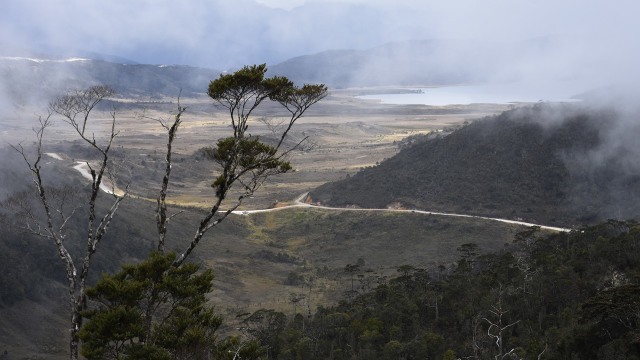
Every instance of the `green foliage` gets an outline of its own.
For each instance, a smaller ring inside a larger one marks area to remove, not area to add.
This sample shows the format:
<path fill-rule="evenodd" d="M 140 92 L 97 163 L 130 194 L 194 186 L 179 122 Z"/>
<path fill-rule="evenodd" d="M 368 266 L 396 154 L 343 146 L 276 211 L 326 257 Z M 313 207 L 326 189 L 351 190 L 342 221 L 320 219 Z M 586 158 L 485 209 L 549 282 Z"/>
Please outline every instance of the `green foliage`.
<path fill-rule="evenodd" d="M 279 87 L 290 86 L 293 84 L 285 78 L 273 78 L 265 81 L 264 76 L 267 70 L 266 64 L 246 66 L 232 74 L 221 74 L 217 80 L 211 82 L 208 88 L 208 95 L 214 99 L 225 99 L 231 96 L 236 97 L 242 97 L 254 93 L 267 94 L 271 91 L 277 90 Z"/>
<path fill-rule="evenodd" d="M 445 136 L 436 136 L 403 149 L 395 156 L 382 162 L 379 166 L 363 170 L 347 179 L 322 185 L 309 193 L 315 201 L 335 206 L 356 205 L 367 208 L 383 208 L 392 203 L 398 202 L 410 208 L 498 217 L 519 218 L 547 224 L 590 224 L 610 218 L 636 218 L 640 212 L 640 183 L 638 174 L 631 174 L 620 156 L 614 155 L 608 162 L 590 157 L 598 150 L 604 135 L 623 119 L 608 109 L 586 111 L 580 107 L 544 105 L 514 110 L 476 121 Z"/>
<path fill-rule="evenodd" d="M 211 270 L 199 271 L 199 265 L 186 263 L 178 267 L 171 266 L 177 255 L 154 253 L 147 260 L 135 265 L 125 265 L 120 272 L 113 275 L 104 275 L 95 286 L 87 291 L 87 295 L 93 306 L 83 314 L 88 320 L 79 333 L 83 342 L 81 352 L 87 359 L 162 359 L 185 358 L 205 359 L 215 346 L 216 332 L 222 321 L 206 303 L 206 295 L 212 288 L 213 274 Z"/>
<path fill-rule="evenodd" d="M 638 341 L 640 337 L 640 286 L 634 285 L 621 285 L 601 291 L 585 301 L 582 307 L 582 320 L 592 324 L 592 330 L 598 330 L 594 333 L 590 332 L 592 336 L 583 340 L 599 345 L 598 358 L 614 359 L 615 358 L 636 359 L 640 358 L 637 352 L 640 345 Z"/>
<path fill-rule="evenodd" d="M 208 89 L 208 95 L 219 104 L 228 109 L 233 130 L 233 136 L 218 141 L 215 147 L 205 149 L 205 155 L 219 164 L 222 170 L 212 184 L 218 198 L 223 199 L 236 180 L 241 182 L 247 195 L 252 194 L 255 190 L 268 176 L 287 172 L 292 168 L 289 162 L 282 158 L 300 144 L 284 150 L 280 148 L 296 120 L 301 117 L 308 108 L 326 96 L 327 88 L 323 85 L 305 85 L 301 88 L 297 87 L 287 77 L 278 77 L 264 78 L 267 70 L 265 63 L 260 65 L 246 66 L 232 74 L 221 74 L 219 78 L 211 82 Z M 277 140 L 276 146 L 261 142 L 259 138 L 248 135 L 249 125 L 248 121 L 252 113 L 267 98 L 279 104 L 289 113 L 290 118 L 281 125 L 271 127 Z"/>
<path fill-rule="evenodd" d="M 293 108 L 300 110 L 306 109 L 306 108 L 325 96 L 327 92 L 327 87 L 321 84 L 306 84 L 299 88 L 293 87 L 292 84 L 285 84 L 287 85 L 275 87 L 272 84 L 272 88 L 278 89 L 278 91 L 274 91 L 270 97 L 271 100 L 278 102 L 287 107 L 291 112 L 291 108 L 289 104 L 293 105 Z M 284 80 L 279 80 L 280 84 L 284 84 Z"/>
<path fill-rule="evenodd" d="M 269 340 L 270 347 L 279 349 L 279 359 L 450 359 L 463 358 L 492 359 L 512 353 L 503 358 L 535 359 L 637 359 L 640 352 L 639 338 L 640 312 L 640 225 L 634 222 L 609 221 L 581 231 L 543 236 L 534 229 L 516 235 L 516 241 L 500 252 L 463 259 L 448 268 L 436 269 L 438 276 L 416 267 L 400 265 L 398 277 L 329 308 L 319 308 L 312 318 L 289 322 L 284 330 L 279 325 Z M 489 334 L 501 337 L 501 348 Z M 468 244 L 462 248 L 476 250 Z"/>
<path fill-rule="evenodd" d="M 292 168 L 289 162 L 283 160 L 276 155 L 277 149 L 260 141 L 259 137 L 253 137 L 241 138 L 230 137 L 219 140 L 215 148 L 204 148 L 205 156 L 224 166 L 229 167 L 232 171 L 226 175 L 222 174 L 218 176 L 212 185 L 216 189 L 218 194 L 228 187 L 231 180 L 235 180 L 234 176 L 239 179 L 244 175 L 257 175 L 283 173 L 288 172 Z"/>
<path fill-rule="evenodd" d="M 258 103 L 267 98 L 282 104 L 289 104 L 302 105 L 310 101 L 314 103 L 325 96 L 327 89 L 325 85 L 305 84 L 299 89 L 288 78 L 275 76 L 270 78 L 264 78 L 267 70 L 266 64 L 246 66 L 232 74 L 221 74 L 219 78 L 210 83 L 208 89 L 208 94 L 211 98 L 224 104 L 234 109 L 244 101 L 250 98 L 254 101 Z"/>
<path fill-rule="evenodd" d="M 445 351 L 443 355 L 442 360 L 456 360 L 457 358 L 455 353 L 456 352 L 450 349 L 446 351 Z"/>

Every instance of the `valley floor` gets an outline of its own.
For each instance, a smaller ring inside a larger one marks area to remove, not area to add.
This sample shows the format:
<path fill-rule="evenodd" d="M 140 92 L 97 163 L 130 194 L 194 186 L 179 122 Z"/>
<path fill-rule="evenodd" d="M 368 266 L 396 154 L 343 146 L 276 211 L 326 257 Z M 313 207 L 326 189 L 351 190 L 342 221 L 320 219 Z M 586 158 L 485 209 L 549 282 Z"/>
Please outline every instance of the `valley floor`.
<path fill-rule="evenodd" d="M 217 283 L 211 297 L 228 320 L 240 313 L 265 308 L 293 311 L 292 296 L 305 295 L 304 306 L 310 309 L 333 303 L 350 286 L 343 270 L 347 264 L 364 263 L 368 269 L 362 287 L 396 273 L 397 266 L 408 263 L 426 267 L 454 261 L 457 257 L 456 247 L 471 241 L 479 243 L 483 252 L 499 249 L 523 227 L 517 224 L 488 223 L 477 219 L 456 218 L 448 219 L 432 215 L 364 212 L 351 213 L 315 208 L 299 208 L 235 218 L 198 249 L 196 257 L 215 270 Z M 335 91 L 300 120 L 292 134 L 295 141 L 308 137 L 308 143 L 290 159 L 295 171 L 272 178 L 241 208 L 241 212 L 275 207 L 282 205 L 324 183 L 349 176 L 396 154 L 407 136 L 446 131 L 481 117 L 501 112 L 512 106 L 494 105 L 435 107 L 408 105 L 397 106 L 356 99 L 351 91 Z M 123 239 L 144 237 L 147 230 L 153 226 L 153 203 L 162 171 L 165 134 L 156 119 L 169 119 L 178 104 L 169 98 L 167 102 L 133 106 L 127 102 L 127 110 L 117 112 L 119 135 L 117 139 L 117 158 L 132 173 L 126 180 L 131 182 L 129 207 L 113 225 L 114 236 Z M 213 143 L 230 130 L 225 112 L 214 108 L 206 98 L 180 99 L 188 109 L 176 143 L 175 175 L 168 202 L 187 210 L 188 214 L 174 225 L 179 229 L 173 236 L 190 236 L 192 231 L 189 223 L 212 196 L 210 184 L 211 165 L 197 157 L 198 150 Z M 56 169 L 61 183 L 79 182 L 80 174 L 70 168 L 84 155 L 76 152 L 71 134 L 61 121 L 48 129 L 46 165 Z M 0 127 L 0 142 L 30 145 L 34 139 L 31 128 L 37 123 L 37 109 L 22 109 L 4 119 Z M 22 348 L 34 353 L 47 353 L 53 357 L 59 349 L 44 335 L 30 342 L 11 345 L 10 350 Z M 62 305 L 54 301 L 44 305 L 41 314 L 31 314 L 29 321 L 52 323 L 48 317 Z M 2 342 L 8 345 L 16 339 L 10 333 L 20 334 L 20 327 L 3 321 Z M 19 315 L 19 308 L 0 308 L 0 318 L 9 319 Z M 255 135 L 269 136 L 268 126 L 258 121 Z M 110 123 L 109 112 L 101 112 L 97 118 L 107 130 Z M 262 121 L 274 121 L 267 110 L 257 116 Z M 130 261 L 137 256 L 121 254 L 117 261 Z M 137 219 L 134 227 L 126 219 Z M 54 295 L 59 290 L 49 289 Z"/>

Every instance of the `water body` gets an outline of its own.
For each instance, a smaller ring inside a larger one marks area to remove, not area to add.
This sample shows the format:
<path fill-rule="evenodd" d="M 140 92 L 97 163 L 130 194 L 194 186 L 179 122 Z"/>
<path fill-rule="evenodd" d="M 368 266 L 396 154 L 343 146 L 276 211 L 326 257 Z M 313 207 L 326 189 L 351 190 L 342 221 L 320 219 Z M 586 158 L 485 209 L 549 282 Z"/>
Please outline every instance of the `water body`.
<path fill-rule="evenodd" d="M 476 104 L 485 103 L 498 104 L 548 102 L 572 102 L 581 101 L 575 96 L 584 91 L 584 89 L 564 83 L 536 85 L 517 83 L 510 83 L 506 84 L 489 84 L 467 85 L 420 88 L 411 88 L 416 92 L 397 94 L 380 94 L 359 96 L 361 99 L 378 100 L 386 104 L 397 104 L 401 105 L 416 104 L 430 105 L 435 106 Z"/>

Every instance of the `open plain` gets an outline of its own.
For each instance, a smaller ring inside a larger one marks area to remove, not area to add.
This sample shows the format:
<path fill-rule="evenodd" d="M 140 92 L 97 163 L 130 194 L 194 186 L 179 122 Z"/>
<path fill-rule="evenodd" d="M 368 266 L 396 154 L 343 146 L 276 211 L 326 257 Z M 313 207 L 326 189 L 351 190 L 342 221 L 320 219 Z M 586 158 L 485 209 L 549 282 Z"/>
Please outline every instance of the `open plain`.
<path fill-rule="evenodd" d="M 295 171 L 271 178 L 253 198 L 243 204 L 243 208 L 252 209 L 266 208 L 287 201 L 324 183 L 348 176 L 365 167 L 371 166 L 396 154 L 405 138 L 413 135 L 445 132 L 478 118 L 499 113 L 515 106 L 492 104 L 454 105 L 435 107 L 420 105 L 386 105 L 374 100 L 360 100 L 356 96 L 362 94 L 399 91 L 395 89 L 351 89 L 330 91 L 329 96 L 314 106 L 296 124 L 291 133 L 290 146 L 306 138 L 297 151 L 290 152 L 290 161 Z M 163 167 L 167 133 L 157 120 L 171 120 L 178 106 L 178 98 L 157 100 L 115 98 L 97 112 L 93 120 L 98 140 L 100 129 L 108 130 L 111 122 L 111 110 L 115 112 L 116 126 L 120 134 L 116 140 L 118 161 L 124 167 L 120 174 L 130 182 L 131 196 L 154 199 Z M 174 147 L 176 158 L 170 201 L 177 205 L 205 207 L 213 193 L 210 186 L 214 166 L 197 155 L 200 149 L 214 145 L 217 140 L 230 134 L 229 114 L 223 109 L 215 107 L 210 99 L 204 95 L 197 98 L 180 98 L 179 103 L 187 108 Z M 37 117 L 47 112 L 45 107 L 19 110 L 7 117 L 0 130 L 0 142 L 14 144 L 21 141 L 26 145 L 35 139 L 31 129 L 37 124 Z M 70 161 L 85 160 L 68 142 L 75 138 L 71 127 L 57 119 L 45 137 L 59 155 Z M 267 107 L 255 115 L 249 132 L 268 140 L 271 128 L 283 120 L 274 113 L 275 108 Z"/>

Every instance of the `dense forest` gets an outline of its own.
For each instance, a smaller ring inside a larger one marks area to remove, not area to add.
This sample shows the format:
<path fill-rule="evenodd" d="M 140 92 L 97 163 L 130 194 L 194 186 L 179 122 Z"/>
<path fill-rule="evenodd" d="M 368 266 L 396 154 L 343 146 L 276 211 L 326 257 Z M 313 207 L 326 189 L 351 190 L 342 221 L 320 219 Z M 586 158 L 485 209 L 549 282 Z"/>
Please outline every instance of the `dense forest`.
<path fill-rule="evenodd" d="M 582 230 L 543 236 L 535 228 L 518 234 L 513 243 L 498 252 L 479 256 L 473 242 L 459 247 L 460 259 L 455 265 L 433 269 L 399 266 L 397 277 L 381 281 L 371 289 L 361 288 L 367 273 L 355 265 L 351 268 L 359 275 L 354 286 L 336 306 L 318 308 L 314 314 L 303 312 L 288 320 L 285 314 L 271 310 L 261 310 L 247 317 L 244 323 L 246 332 L 259 340 L 270 358 L 287 359 L 628 359 L 640 359 L 640 223 L 611 220 Z"/>
<path fill-rule="evenodd" d="M 627 124 L 628 117 L 610 108 L 590 108 L 579 105 L 538 105 L 517 109 L 476 121 L 445 136 L 430 136 L 405 148 L 397 155 L 341 181 L 325 184 L 309 193 L 314 202 L 337 206 L 358 206 L 366 208 L 383 208 L 394 204 L 410 208 L 498 217 L 521 218 L 532 222 L 568 226 L 591 224 L 611 218 L 634 218 L 639 214 L 640 172 L 633 159 L 637 146 L 635 142 L 625 140 L 625 134 L 636 133 Z"/>

